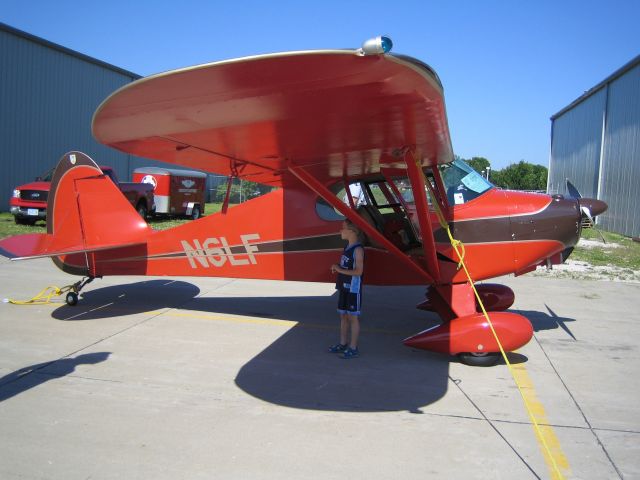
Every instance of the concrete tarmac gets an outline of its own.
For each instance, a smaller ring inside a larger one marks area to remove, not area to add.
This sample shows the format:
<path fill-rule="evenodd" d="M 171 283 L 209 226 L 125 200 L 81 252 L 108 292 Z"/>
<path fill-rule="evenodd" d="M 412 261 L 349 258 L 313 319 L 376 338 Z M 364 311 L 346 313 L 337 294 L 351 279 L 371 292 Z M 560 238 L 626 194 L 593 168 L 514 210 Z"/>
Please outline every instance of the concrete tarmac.
<path fill-rule="evenodd" d="M 400 340 L 437 322 L 436 316 L 413 308 L 423 299 L 424 288 L 365 287 L 360 359 L 344 360 L 325 351 L 338 338 L 333 285 L 323 284 L 207 278 L 110 277 L 88 284 L 77 307 L 58 304 L 34 306 L 0 305 L 0 478 L 7 479 L 338 479 L 351 477 L 373 479 L 478 478 L 515 479 L 556 478 L 505 363 L 479 369 L 460 364 L 453 358 L 404 347 Z M 640 285 L 599 281 L 562 280 L 523 276 L 500 278 L 516 292 L 515 310 L 530 318 L 536 334 L 530 343 L 509 357 L 543 428 L 557 467 L 565 478 L 593 479 L 640 478 Z M 0 260 L 0 298 L 29 299 L 46 285 L 65 285 L 78 280 L 57 270 L 49 260 L 14 262 Z"/>

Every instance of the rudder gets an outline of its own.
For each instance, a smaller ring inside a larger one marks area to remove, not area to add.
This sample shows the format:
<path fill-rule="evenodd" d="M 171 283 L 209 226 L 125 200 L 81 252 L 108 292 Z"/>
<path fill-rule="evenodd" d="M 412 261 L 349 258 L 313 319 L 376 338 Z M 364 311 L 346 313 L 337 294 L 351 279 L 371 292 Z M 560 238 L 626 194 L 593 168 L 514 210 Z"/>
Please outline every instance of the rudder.
<path fill-rule="evenodd" d="M 47 209 L 47 233 L 54 236 L 59 247 L 83 245 L 83 250 L 92 250 L 143 243 L 147 240 L 150 229 L 109 177 L 105 175 L 91 158 L 82 152 L 72 151 L 62 157 L 53 174 Z"/>
<path fill-rule="evenodd" d="M 145 247 L 151 230 L 109 177 L 105 175 L 91 158 L 82 152 L 72 151 L 64 155 L 59 162 L 53 175 L 47 208 L 47 234 L 31 234 L 15 236 L 0 240 L 0 254 L 13 259 L 52 257 L 57 266 L 67 272 L 79 275 L 92 275 L 93 265 L 87 252 L 93 252 L 131 247 Z M 79 256 L 73 254 L 84 254 L 80 267 L 77 261 L 74 266 L 67 264 L 66 258 Z"/>

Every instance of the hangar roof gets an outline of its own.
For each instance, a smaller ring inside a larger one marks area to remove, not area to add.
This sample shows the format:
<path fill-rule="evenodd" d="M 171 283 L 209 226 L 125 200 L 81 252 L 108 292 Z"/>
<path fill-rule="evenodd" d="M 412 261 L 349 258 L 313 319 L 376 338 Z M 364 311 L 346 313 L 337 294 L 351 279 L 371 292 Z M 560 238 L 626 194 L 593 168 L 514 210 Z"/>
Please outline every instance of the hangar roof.
<path fill-rule="evenodd" d="M 0 30 L 2 30 L 12 34 L 26 39 L 44 46 L 61 52 L 78 58 L 82 60 L 130 77 L 134 80 L 141 78 L 141 76 L 137 74 L 78 52 L 70 49 L 36 36 L 10 26 L 4 23 L 0 22 Z"/>
<path fill-rule="evenodd" d="M 607 84 L 613 81 L 623 75 L 628 71 L 640 64 L 640 55 L 636 56 L 636 57 L 606 78 L 595 86 L 585 92 L 570 104 L 555 114 L 550 117 L 552 121 L 568 111 L 581 102 L 595 93 Z"/>

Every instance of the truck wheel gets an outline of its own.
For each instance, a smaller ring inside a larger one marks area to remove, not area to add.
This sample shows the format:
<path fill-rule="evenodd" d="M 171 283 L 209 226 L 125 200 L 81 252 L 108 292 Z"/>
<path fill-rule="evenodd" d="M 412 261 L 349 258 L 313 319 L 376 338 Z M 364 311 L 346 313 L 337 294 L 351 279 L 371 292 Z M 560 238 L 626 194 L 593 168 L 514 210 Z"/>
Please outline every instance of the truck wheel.
<path fill-rule="evenodd" d="M 142 218 L 146 220 L 148 211 L 146 206 L 143 202 L 139 202 L 136 208 L 136 209 L 138 213 Z"/>
<path fill-rule="evenodd" d="M 15 223 L 19 225 L 34 225 L 36 220 L 26 218 L 22 218 L 17 216 L 14 216 Z"/>
<path fill-rule="evenodd" d="M 195 205 L 192 210 L 191 217 L 194 220 L 200 219 L 201 215 L 200 205 Z"/>

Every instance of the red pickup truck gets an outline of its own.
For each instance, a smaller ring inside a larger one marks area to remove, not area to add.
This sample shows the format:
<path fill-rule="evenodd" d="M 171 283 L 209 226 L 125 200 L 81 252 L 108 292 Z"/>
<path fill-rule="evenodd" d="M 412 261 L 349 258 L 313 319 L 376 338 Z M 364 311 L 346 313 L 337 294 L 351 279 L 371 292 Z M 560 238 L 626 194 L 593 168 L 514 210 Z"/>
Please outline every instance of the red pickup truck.
<path fill-rule="evenodd" d="M 22 185 L 14 189 L 10 204 L 10 212 L 14 215 L 15 223 L 32 225 L 38 220 L 46 220 L 46 213 L 47 201 L 51 183 L 51 178 L 54 172 L 53 168 L 41 177 L 36 178 L 35 182 Z M 115 172 L 111 167 L 100 166 L 101 170 L 116 184 L 125 196 L 142 217 L 146 219 L 149 214 L 154 212 L 155 208 L 153 189 L 153 185 L 143 183 L 119 182 Z"/>

